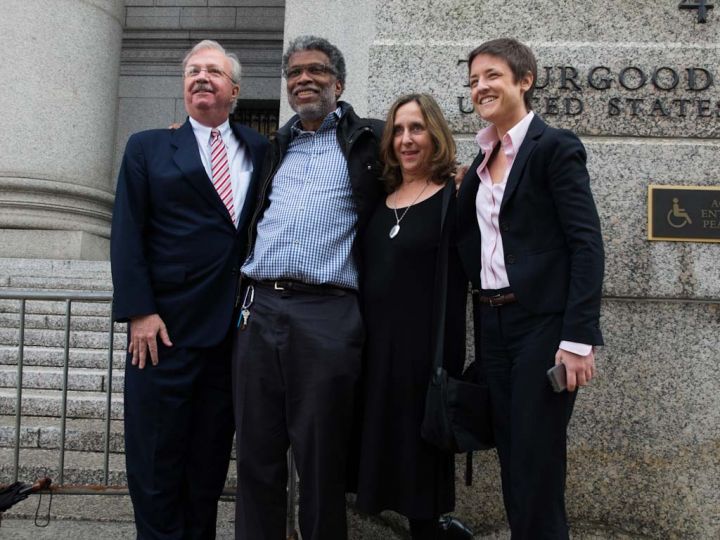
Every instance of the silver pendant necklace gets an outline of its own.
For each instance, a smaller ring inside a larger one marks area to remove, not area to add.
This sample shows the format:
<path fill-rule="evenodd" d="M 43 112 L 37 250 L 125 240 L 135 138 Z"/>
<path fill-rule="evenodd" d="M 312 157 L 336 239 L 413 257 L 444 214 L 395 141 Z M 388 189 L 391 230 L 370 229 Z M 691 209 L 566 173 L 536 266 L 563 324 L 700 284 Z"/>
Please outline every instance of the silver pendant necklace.
<path fill-rule="evenodd" d="M 389 232 L 389 238 L 393 239 L 399 234 L 400 230 L 400 222 L 405 216 L 409 210 L 417 201 L 422 195 L 429 185 L 429 181 L 426 181 L 425 185 L 409 206 L 406 207 L 402 214 L 398 218 L 397 207 L 397 190 L 395 193 L 396 204 L 393 208 L 394 215 L 396 220 L 396 224 L 392 226 Z"/>

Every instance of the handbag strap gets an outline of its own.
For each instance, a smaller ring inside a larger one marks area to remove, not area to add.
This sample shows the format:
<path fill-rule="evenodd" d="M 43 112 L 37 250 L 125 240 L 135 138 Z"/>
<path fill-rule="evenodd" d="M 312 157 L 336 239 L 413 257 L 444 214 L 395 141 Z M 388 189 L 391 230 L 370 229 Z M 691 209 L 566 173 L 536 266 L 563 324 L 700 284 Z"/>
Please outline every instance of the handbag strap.
<path fill-rule="evenodd" d="M 455 184 L 451 178 L 446 184 L 443 191 L 442 207 L 440 225 L 441 236 L 437 255 L 434 300 L 435 325 L 433 335 L 433 375 L 438 374 L 438 369 L 443 367 L 445 330 L 446 318 L 448 268 L 449 248 L 449 236 L 446 232 L 445 223 L 451 198 L 455 193 Z"/>

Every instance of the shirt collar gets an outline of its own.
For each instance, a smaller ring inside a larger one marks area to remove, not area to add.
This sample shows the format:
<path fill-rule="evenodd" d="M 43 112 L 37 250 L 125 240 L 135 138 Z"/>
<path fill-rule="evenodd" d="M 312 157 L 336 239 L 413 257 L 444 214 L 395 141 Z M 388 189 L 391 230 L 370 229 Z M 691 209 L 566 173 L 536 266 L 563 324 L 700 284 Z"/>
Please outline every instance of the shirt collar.
<path fill-rule="evenodd" d="M 343 114 L 344 110 L 342 105 L 338 105 L 336 109 L 328 114 L 323 121 L 323 122 L 316 132 L 327 130 L 335 130 L 339 121 Z M 299 117 L 293 124 L 291 130 L 292 136 L 293 138 L 303 133 L 313 133 L 302 129 L 301 125 L 301 121 Z"/>
<path fill-rule="evenodd" d="M 215 128 L 208 127 L 202 124 L 193 118 L 188 117 L 194 132 L 201 141 L 210 141 L 210 137 L 212 129 L 218 129 L 223 140 L 227 140 L 230 135 L 231 131 L 229 119 L 224 122 Z"/>
<path fill-rule="evenodd" d="M 528 114 L 507 132 L 503 139 L 503 146 L 508 148 L 503 148 L 514 155 L 520 147 L 526 135 L 534 115 L 534 111 L 529 111 Z M 488 154 L 494 147 L 498 141 L 497 131 L 493 124 L 479 131 L 475 138 L 476 142 L 484 154 Z"/>

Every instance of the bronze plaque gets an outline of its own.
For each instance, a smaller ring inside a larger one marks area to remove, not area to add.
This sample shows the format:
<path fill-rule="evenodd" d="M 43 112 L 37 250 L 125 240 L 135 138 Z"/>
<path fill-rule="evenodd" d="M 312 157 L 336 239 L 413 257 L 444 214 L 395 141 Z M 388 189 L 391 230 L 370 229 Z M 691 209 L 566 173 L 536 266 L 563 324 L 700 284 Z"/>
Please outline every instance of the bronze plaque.
<path fill-rule="evenodd" d="M 698 242 L 720 242 L 720 186 L 676 186 L 650 185 L 648 191 L 648 240 Z"/>

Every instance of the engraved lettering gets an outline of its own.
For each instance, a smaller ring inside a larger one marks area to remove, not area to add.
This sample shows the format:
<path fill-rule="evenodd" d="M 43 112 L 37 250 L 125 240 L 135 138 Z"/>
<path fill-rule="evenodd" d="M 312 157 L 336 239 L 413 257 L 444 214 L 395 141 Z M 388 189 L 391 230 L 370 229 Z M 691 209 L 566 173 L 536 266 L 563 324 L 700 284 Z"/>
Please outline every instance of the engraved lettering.
<path fill-rule="evenodd" d="M 618 116 L 621 111 L 621 99 L 617 97 L 613 97 L 608 102 L 608 116 Z"/>
<path fill-rule="evenodd" d="M 467 97 L 459 96 L 457 98 L 458 102 L 458 106 L 461 113 L 465 114 L 469 114 L 473 112 L 474 108 L 471 101 L 469 105 L 465 105 L 466 101 L 470 101 Z"/>
<path fill-rule="evenodd" d="M 710 104 L 711 104 L 710 100 L 697 100 L 697 107 L 698 111 L 697 113 L 698 117 L 711 117 L 712 115 L 710 112 Z"/>
<path fill-rule="evenodd" d="M 588 85 L 593 88 L 599 90 L 606 90 L 610 88 L 612 84 L 612 77 L 607 77 L 610 73 L 610 68 L 603 66 L 592 67 L 588 76 Z M 602 70 L 604 71 L 604 75 L 596 79 L 596 74 Z"/>
<path fill-rule="evenodd" d="M 577 69 L 571 66 L 563 66 L 560 70 L 560 88 L 564 90 L 571 89 L 566 85 L 570 82 L 576 91 L 582 91 L 581 87 L 578 85 L 577 81 L 578 73 Z"/>
<path fill-rule="evenodd" d="M 696 91 L 703 91 L 710 87 L 713 83 L 713 77 L 710 72 L 702 68 L 694 67 L 690 68 L 687 68 L 688 80 L 688 85 L 687 90 Z M 697 77 L 698 74 L 702 74 L 700 78 Z M 703 80 L 703 82 L 699 82 L 698 78 Z"/>
<path fill-rule="evenodd" d="M 640 106 L 645 100 L 641 98 L 626 98 L 626 102 L 631 106 L 631 116 L 637 116 L 640 112 Z"/>
<path fill-rule="evenodd" d="M 651 110 L 651 115 L 656 113 L 659 112 L 659 116 L 668 116 L 668 113 L 660 99 L 655 99 L 654 103 Z"/>
<path fill-rule="evenodd" d="M 679 84 L 679 77 L 676 71 L 669 67 L 661 67 L 653 72 L 652 81 L 653 85 L 658 89 L 668 91 L 673 89 Z M 668 75 L 670 83 L 665 86 L 661 84 L 666 81 Z M 664 72 L 667 76 L 663 76 Z"/>
<path fill-rule="evenodd" d="M 558 114 L 558 107 L 557 103 L 558 97 L 545 97 L 545 114 L 549 116 L 551 115 L 553 116 Z"/>
<path fill-rule="evenodd" d="M 535 84 L 535 88 L 541 90 L 547 87 L 551 80 L 551 76 L 552 66 L 544 66 L 545 78 L 544 82 L 540 82 L 541 79 L 540 72 L 538 72 L 538 78 Z"/>
<path fill-rule="evenodd" d="M 569 116 L 576 116 L 582 113 L 584 109 L 584 104 L 579 98 L 569 97 L 564 99 L 565 110 L 565 114 Z"/>
<path fill-rule="evenodd" d="M 689 99 L 675 99 L 671 101 L 674 104 L 678 104 L 679 106 L 679 111 L 678 116 L 682 118 L 686 117 L 686 106 L 693 101 Z"/>
<path fill-rule="evenodd" d="M 645 73 L 641 69 L 631 66 L 623 69 L 619 75 L 619 82 L 622 87 L 628 90 L 637 90 L 643 87 L 647 80 Z M 630 75 L 630 83 L 634 81 L 637 85 L 632 86 L 627 83 L 628 75 Z"/>

